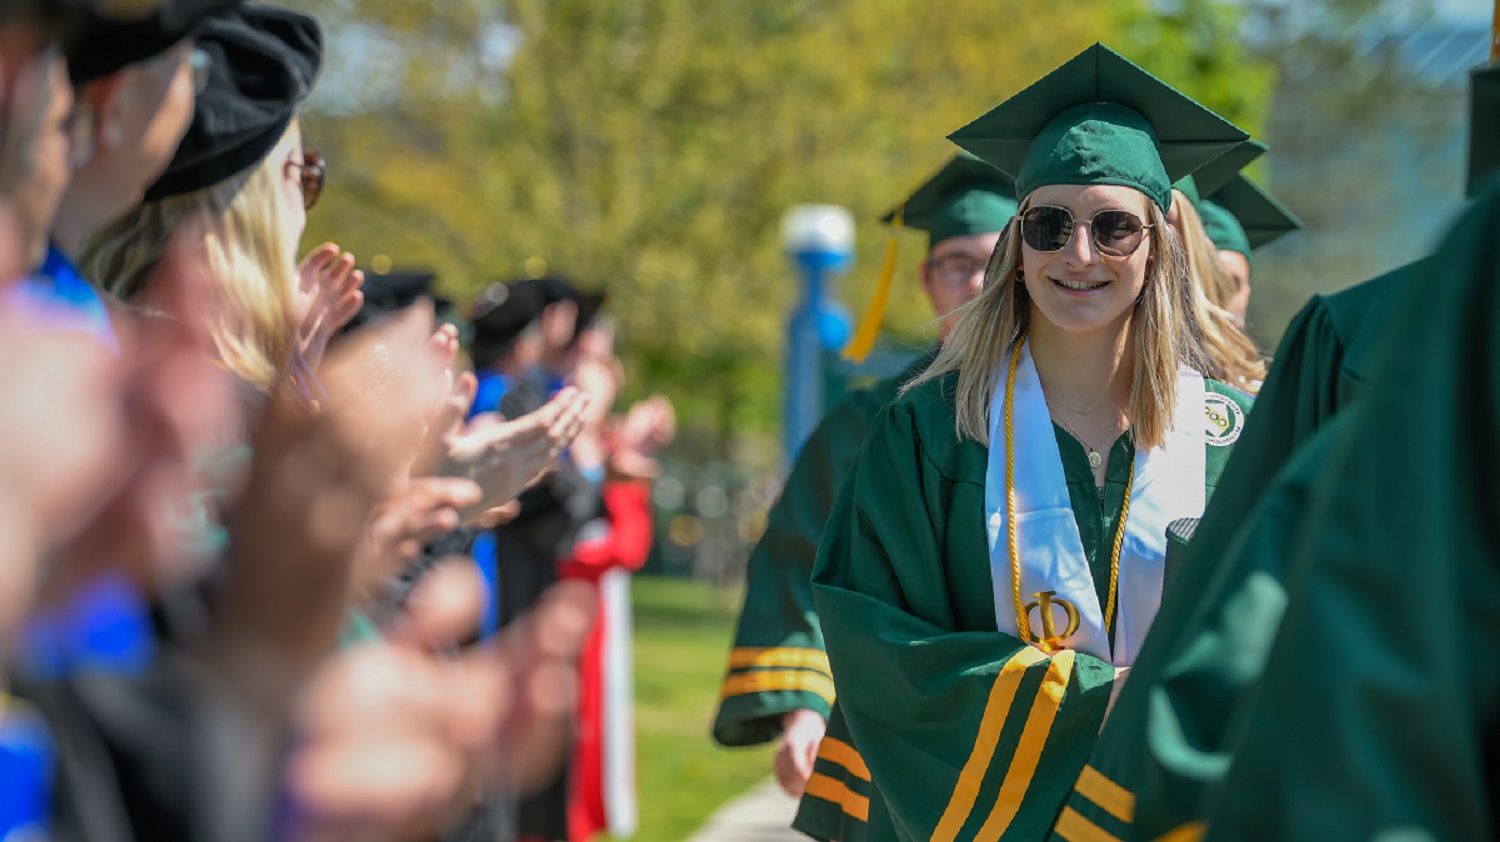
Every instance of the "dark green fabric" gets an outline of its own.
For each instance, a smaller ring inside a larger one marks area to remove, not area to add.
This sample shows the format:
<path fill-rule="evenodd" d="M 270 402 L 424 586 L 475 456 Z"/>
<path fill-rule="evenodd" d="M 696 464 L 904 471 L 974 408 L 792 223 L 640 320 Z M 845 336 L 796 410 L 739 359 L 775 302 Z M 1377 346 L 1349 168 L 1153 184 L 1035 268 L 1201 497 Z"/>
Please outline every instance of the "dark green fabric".
<path fill-rule="evenodd" d="M 792 825 L 794 829 L 821 842 L 863 842 L 867 838 L 868 820 L 853 814 L 842 806 L 809 793 L 802 798 Z M 856 796 L 870 800 L 875 790 L 873 784 L 857 771 L 829 759 L 821 753 L 814 766 L 814 774 L 825 776 L 841 784 Z M 837 740 L 853 747 L 853 737 L 841 712 L 835 704 L 829 721 L 825 739 Z"/>
<path fill-rule="evenodd" d="M 1500 63 L 1472 69 L 1470 79 L 1471 113 L 1467 178 L 1467 193 L 1472 196 L 1487 177 L 1500 168 Z"/>
<path fill-rule="evenodd" d="M 1196 170 L 1191 177 L 1202 196 L 1213 195 L 1249 165 L 1270 150 L 1267 145 L 1255 140 L 1248 140 Z"/>
<path fill-rule="evenodd" d="M 1141 115 L 1122 106 L 1110 103 L 1094 103 L 1075 107 L 1060 114 L 1042 130 L 1030 147 L 1017 176 L 1018 191 L 1024 196 L 1045 185 L 1120 185 L 1138 189 L 1165 211 L 1171 206 L 1171 182 L 1165 170 L 1151 125 Z"/>
<path fill-rule="evenodd" d="M 1244 232 L 1250 249 L 1256 249 L 1268 244 L 1302 227 L 1300 220 L 1261 187 L 1243 175 L 1236 175 L 1220 189 L 1207 197 L 1215 203 L 1231 213 L 1240 224 Z"/>
<path fill-rule="evenodd" d="M 1203 208 L 1203 197 L 1215 193 L 1236 176 L 1247 166 L 1266 152 L 1270 147 L 1256 140 L 1248 140 L 1174 183 L 1173 188 L 1182 192 L 1202 214 Z"/>
<path fill-rule="evenodd" d="M 839 488 L 854 461 L 870 423 L 881 408 L 895 398 L 900 387 L 926 367 L 935 352 L 931 350 L 899 374 L 848 396 L 826 415 L 802 447 L 778 499 L 769 512 L 765 530 L 751 554 L 746 570 L 746 592 L 733 644 L 734 650 L 779 649 L 825 651 L 812 595 L 810 577 L 818 543 Z M 805 688 L 732 694 L 726 687 L 712 727 L 713 739 L 725 746 L 755 745 L 780 738 L 782 716 L 797 709 L 813 709 L 828 717 L 829 701 L 812 689 Z M 785 668 L 729 667 L 725 682 L 745 674 Z M 804 675 L 814 681 L 827 674 L 810 668 L 792 668 L 790 676 Z"/>
<path fill-rule="evenodd" d="M 839 693 L 835 714 L 846 717 L 857 748 L 872 774 L 869 839 L 929 840 L 951 799 L 962 767 L 968 763 L 996 676 L 1011 657 L 1030 648 L 996 626 L 984 508 L 988 449 L 956 437 L 952 394 L 956 375 L 924 384 L 880 412 L 839 496 L 824 534 L 813 576 L 813 588 Z M 1113 680 L 1113 666 L 1087 654 L 1073 653 L 1073 671 L 1021 805 L 1000 840 L 1034 840 L 1044 835 L 1094 742 Z M 1052 658 L 1025 667 L 1012 706 L 1003 711 L 997 747 L 958 839 L 971 839 L 988 817 Z M 1059 432 L 1070 492 L 1087 553 L 1107 561 L 1123 485 L 1101 506 L 1080 444 Z M 1206 489 L 1214 489 L 1229 447 L 1209 446 Z M 1128 437 L 1112 449 L 1110 475 L 1124 471 L 1131 453 Z M 1209 389 L 1248 406 L 1244 396 L 1211 382 Z"/>
<path fill-rule="evenodd" d="M 1201 197 L 1197 182 L 1194 176 L 1190 175 L 1181 179 L 1173 184 L 1173 188 L 1183 193 L 1192 204 L 1196 207 L 1200 206 L 1201 201 Z"/>
<path fill-rule="evenodd" d="M 1491 433 L 1500 426 L 1500 267 L 1494 256 L 1500 232 L 1500 180 L 1492 180 L 1436 250 L 1398 311 L 1422 316 L 1393 320 L 1376 378 L 1332 442 L 1314 484 L 1289 558 L 1288 606 L 1246 714 L 1233 723 L 1237 749 L 1222 788 L 1210 807 L 1207 839 L 1493 839 L 1500 831 L 1500 667 L 1500 497 L 1493 482 L 1498 455 Z"/>
<path fill-rule="evenodd" d="M 1002 231 L 1017 211 L 1013 179 L 968 153 L 959 153 L 907 198 L 901 207 L 886 214 L 881 221 L 892 223 L 899 212 L 904 226 L 929 233 L 930 246 L 946 239 Z"/>
<path fill-rule="evenodd" d="M 1250 258 L 1252 250 L 1245 230 L 1236 217 L 1221 205 L 1208 200 L 1195 203 L 1207 235 L 1219 251 L 1232 251 Z"/>
<path fill-rule="evenodd" d="M 1089 765 L 1136 795 L 1135 831 L 1110 830 L 1123 839 L 1151 840 L 1201 815 L 1202 798 L 1219 783 L 1231 752 L 1224 735 L 1240 693 L 1253 684 L 1279 612 L 1287 543 L 1293 538 L 1293 519 L 1305 504 L 1305 488 L 1321 469 L 1318 457 L 1310 455 L 1288 468 L 1293 456 L 1369 388 L 1388 345 L 1383 339 L 1408 294 L 1420 281 L 1417 263 L 1330 297 L 1316 297 L 1292 320 L 1216 493 L 1179 566 L 1152 629 L 1091 758 Z M 1105 828 L 1111 827 L 1096 804 L 1075 793 L 1067 804 Z M 1261 500 L 1284 467 L 1276 500 Z"/>
<path fill-rule="evenodd" d="M 1108 586 L 1114 536 L 1117 530 L 1135 453 L 1132 436 L 1129 431 L 1116 440 L 1109 450 L 1103 495 L 1095 483 L 1086 447 L 1059 425 L 1053 424 L 1068 485 L 1070 504 L 1073 509 L 1100 604 L 1108 602 Z M 1232 448 L 1210 445 L 1207 451 L 1206 495 L 1211 497 Z M 1217 381 L 1204 381 L 1207 391 L 1230 397 L 1248 414 L 1253 402 L 1249 396 Z M 1112 626 L 1109 630 L 1112 643 L 1115 630 Z"/>
<path fill-rule="evenodd" d="M 1097 43 L 1035 83 L 949 136 L 957 145 L 1016 178 L 1017 197 L 1023 199 L 1040 186 L 1055 184 L 1114 184 L 1138 188 L 1165 210 L 1171 206 L 1171 184 L 1249 140 L 1243 131 L 1102 44 Z"/>

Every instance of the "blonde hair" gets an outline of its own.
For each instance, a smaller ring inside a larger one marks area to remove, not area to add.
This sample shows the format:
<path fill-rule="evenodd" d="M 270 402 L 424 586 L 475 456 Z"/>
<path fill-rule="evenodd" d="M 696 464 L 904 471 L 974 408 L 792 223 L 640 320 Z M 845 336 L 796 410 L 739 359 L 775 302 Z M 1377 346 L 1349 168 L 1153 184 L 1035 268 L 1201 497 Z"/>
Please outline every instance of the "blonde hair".
<path fill-rule="evenodd" d="M 1212 377 L 1216 372 L 1203 350 L 1203 340 L 1181 244 L 1156 203 L 1148 203 L 1149 241 L 1155 258 L 1133 312 L 1134 368 L 1128 404 L 1136 447 L 1150 449 L 1162 445 L 1175 413 L 1179 370 L 1183 365 Z M 989 445 L 989 413 L 999 373 L 1010 351 L 1031 326 L 1033 307 L 1020 275 L 1019 214 L 1008 223 L 986 269 L 985 286 L 979 296 L 960 310 L 960 320 L 930 366 L 902 390 L 903 394 L 921 383 L 957 372 L 956 423 L 958 435 Z"/>
<path fill-rule="evenodd" d="M 1217 248 L 1207 234 L 1200 216 L 1191 202 L 1182 192 L 1174 190 L 1174 202 L 1178 204 L 1180 226 L 1194 295 L 1198 307 L 1205 315 L 1202 325 L 1205 351 L 1222 373 L 1222 379 L 1230 385 L 1253 394 L 1265 378 L 1267 367 L 1257 348 L 1226 308 L 1226 304 L 1237 291 L 1238 283 L 1219 258 Z"/>
<path fill-rule="evenodd" d="M 269 389 L 280 372 L 286 370 L 296 346 L 297 332 L 295 289 L 295 243 L 287 242 L 279 197 L 282 159 L 273 152 L 254 168 L 201 190 L 144 204 L 98 233 L 83 251 L 84 274 L 101 282 L 108 291 L 127 301 L 143 295 L 177 234 L 192 225 L 204 235 L 184 238 L 182 245 L 203 249 L 199 256 L 216 293 L 208 306 L 209 331 L 225 368 L 264 391 Z"/>

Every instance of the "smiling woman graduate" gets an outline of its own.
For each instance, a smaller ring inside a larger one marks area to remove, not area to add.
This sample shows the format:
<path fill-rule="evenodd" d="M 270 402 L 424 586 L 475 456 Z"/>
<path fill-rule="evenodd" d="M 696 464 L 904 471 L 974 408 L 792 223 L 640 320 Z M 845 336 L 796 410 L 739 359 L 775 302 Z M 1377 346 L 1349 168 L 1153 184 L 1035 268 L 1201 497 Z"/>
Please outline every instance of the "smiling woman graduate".
<path fill-rule="evenodd" d="M 1173 182 L 1245 140 L 1246 134 L 1105 47 L 1096 45 L 951 137 L 962 147 L 1015 177 L 1020 214 L 1008 224 L 987 270 L 986 283 L 928 370 L 877 416 L 823 535 L 812 582 L 842 714 L 874 784 L 868 809 L 869 839 L 1030 840 L 1044 836 L 1091 749 L 1118 676 L 1129 667 L 1157 609 L 1168 521 L 1201 513 L 1250 402 L 1247 397 L 1211 379 L 1181 248 L 1165 221 Z"/>

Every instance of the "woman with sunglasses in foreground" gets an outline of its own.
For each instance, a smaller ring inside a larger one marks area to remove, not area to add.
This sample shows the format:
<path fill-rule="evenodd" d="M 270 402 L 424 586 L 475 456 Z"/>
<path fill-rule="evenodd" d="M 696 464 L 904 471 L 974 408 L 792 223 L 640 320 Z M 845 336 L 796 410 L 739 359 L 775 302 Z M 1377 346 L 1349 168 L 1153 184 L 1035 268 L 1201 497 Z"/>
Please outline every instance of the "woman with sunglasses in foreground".
<path fill-rule="evenodd" d="M 824 532 L 813 581 L 841 710 L 868 771 L 869 793 L 849 789 L 849 805 L 868 814 L 870 838 L 1032 840 L 1044 837 L 1079 776 L 1117 685 L 1133 661 L 1159 604 L 1167 523 L 1201 515 L 1251 400 L 1223 383 L 1201 341 L 1203 321 L 1179 241 L 1166 221 L 1173 182 L 1246 139 L 1245 133 L 1106 48 L 1097 45 L 952 136 L 957 143 L 1015 178 L 1021 208 L 992 255 L 984 286 L 929 369 L 876 419 Z"/>

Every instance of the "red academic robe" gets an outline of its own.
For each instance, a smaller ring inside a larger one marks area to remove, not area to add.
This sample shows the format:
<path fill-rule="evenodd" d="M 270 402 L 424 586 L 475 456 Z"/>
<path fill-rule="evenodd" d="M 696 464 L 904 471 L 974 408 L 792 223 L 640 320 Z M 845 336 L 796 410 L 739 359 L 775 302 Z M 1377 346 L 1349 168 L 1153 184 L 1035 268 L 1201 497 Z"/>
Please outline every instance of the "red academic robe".
<path fill-rule="evenodd" d="M 644 565 L 652 543 L 652 517 L 649 483 L 643 480 L 607 481 L 603 490 L 605 516 L 585 526 L 570 558 L 560 565 L 559 572 L 562 577 L 591 579 L 599 585 L 600 613 L 579 660 L 579 695 L 574 747 L 571 759 L 568 804 L 568 842 L 585 842 L 604 830 L 622 838 L 632 835 L 636 826 L 634 734 L 631 673 L 629 575 Z"/>

